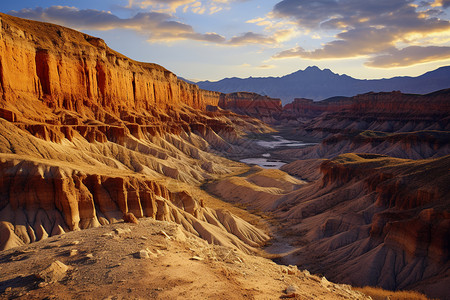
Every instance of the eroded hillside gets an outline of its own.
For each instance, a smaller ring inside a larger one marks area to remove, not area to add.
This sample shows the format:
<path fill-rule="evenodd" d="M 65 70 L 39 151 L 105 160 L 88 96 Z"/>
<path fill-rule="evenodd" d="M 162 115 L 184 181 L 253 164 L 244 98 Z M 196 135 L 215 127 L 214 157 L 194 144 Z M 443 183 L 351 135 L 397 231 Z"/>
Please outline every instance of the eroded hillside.
<path fill-rule="evenodd" d="M 192 196 L 197 186 L 206 179 L 217 178 L 225 174 L 244 171 L 246 166 L 220 157 L 212 153 L 251 151 L 253 145 L 241 137 L 248 132 L 265 132 L 271 129 L 259 121 L 214 109 L 208 110 L 209 106 L 217 104 L 219 94 L 203 91 L 178 79 L 174 74 L 157 65 L 135 62 L 108 48 L 102 40 L 59 26 L 20 19 L 1 14 L 1 74 L 0 165 L 0 249 L 6 249 L 37 241 L 70 231 L 95 227 L 120 221 L 125 213 L 131 213 L 138 218 L 147 217 L 175 222 L 182 225 L 188 231 L 213 243 L 238 247 L 246 252 L 253 251 L 269 238 L 265 233 L 226 211 L 210 209 L 203 199 Z"/>
<path fill-rule="evenodd" d="M 373 154 L 350 154 L 342 154 L 332 159 L 300 160 L 283 166 L 281 170 L 310 181 L 304 182 L 291 177 L 280 171 L 276 173 L 256 169 L 253 174 L 243 177 L 236 176 L 207 184 L 207 190 L 229 202 L 243 204 L 248 208 L 263 211 L 279 222 L 278 233 L 283 236 L 284 242 L 269 248 L 269 252 L 278 254 L 280 261 L 289 264 L 295 264 L 325 275 L 333 280 L 359 286 L 378 286 L 388 289 L 417 289 L 435 297 L 446 297 L 450 267 L 448 245 L 450 233 L 449 219 L 450 201 L 449 155 L 440 158 L 424 160 L 408 160 Z M 282 186 L 274 179 L 268 178 L 275 178 L 284 182 Z"/>

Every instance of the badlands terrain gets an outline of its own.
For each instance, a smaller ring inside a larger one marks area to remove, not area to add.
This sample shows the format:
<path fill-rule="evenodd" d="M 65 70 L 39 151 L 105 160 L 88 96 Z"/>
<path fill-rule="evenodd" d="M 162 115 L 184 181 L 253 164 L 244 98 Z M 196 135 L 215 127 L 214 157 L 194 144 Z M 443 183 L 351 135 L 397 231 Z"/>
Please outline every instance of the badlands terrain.
<path fill-rule="evenodd" d="M 449 90 L 429 94 L 375 93 L 328 99 L 318 103 L 303 98 L 283 107 L 280 100 L 245 92 L 229 94 L 207 91 L 181 80 L 177 76 L 159 65 L 134 61 L 110 49 L 102 40 L 64 27 L 21 19 L 0 13 L 0 166 L 0 298 L 49 299 L 211 298 L 220 299 L 367 299 L 369 289 L 357 291 L 358 286 L 377 286 L 391 290 L 416 290 L 430 297 L 447 298 L 450 281 L 449 244 L 450 229 Z M 375 298 L 426 298 L 417 293 L 404 295 L 378 290 Z M 246 160 L 264 159 L 266 168 L 241 163 Z M 281 169 L 267 169 L 273 164 Z"/>

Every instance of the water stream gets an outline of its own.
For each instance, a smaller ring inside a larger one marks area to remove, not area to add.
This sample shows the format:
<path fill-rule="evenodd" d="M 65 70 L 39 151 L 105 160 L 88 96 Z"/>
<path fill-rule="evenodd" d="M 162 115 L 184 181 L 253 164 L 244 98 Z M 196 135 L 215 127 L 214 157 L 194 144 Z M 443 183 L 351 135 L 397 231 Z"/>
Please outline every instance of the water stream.
<path fill-rule="evenodd" d="M 276 135 L 271 136 L 272 140 L 258 140 L 256 143 L 264 148 L 267 148 L 268 152 L 267 153 L 263 153 L 260 157 L 253 157 L 241 159 L 240 161 L 249 164 L 255 164 L 263 168 L 270 169 L 278 169 L 287 163 L 277 159 L 271 159 L 271 154 L 269 152 L 283 148 L 298 148 L 310 145 L 314 145 L 314 143 L 306 143 L 302 141 L 284 139 L 282 136 Z"/>

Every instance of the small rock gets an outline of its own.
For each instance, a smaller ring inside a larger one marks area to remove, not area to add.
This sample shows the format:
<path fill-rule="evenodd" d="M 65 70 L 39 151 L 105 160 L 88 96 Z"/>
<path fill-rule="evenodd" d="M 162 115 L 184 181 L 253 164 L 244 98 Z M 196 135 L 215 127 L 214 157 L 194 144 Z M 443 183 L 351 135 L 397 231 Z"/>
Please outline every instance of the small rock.
<path fill-rule="evenodd" d="M 147 250 L 140 250 L 139 252 L 135 253 L 134 257 L 141 259 L 146 259 L 150 258 L 149 254 Z"/>
<path fill-rule="evenodd" d="M 11 292 L 12 288 L 11 287 L 7 287 L 5 290 L 6 293 Z"/>
<path fill-rule="evenodd" d="M 140 239 L 144 240 L 148 240 L 149 239 L 145 236 L 141 236 Z"/>
<path fill-rule="evenodd" d="M 76 240 L 72 242 L 71 245 L 76 245 L 80 244 L 80 241 Z"/>
<path fill-rule="evenodd" d="M 321 285 L 326 288 L 330 286 L 332 284 L 325 278 L 327 277 L 322 277 L 321 281 Z"/>
<path fill-rule="evenodd" d="M 35 276 L 43 280 L 48 283 L 50 283 L 58 281 L 64 278 L 69 268 L 68 266 L 59 261 L 55 261 L 48 267 Z"/>
<path fill-rule="evenodd" d="M 128 223 L 132 223 L 137 224 L 139 223 L 139 221 L 135 216 L 133 213 L 129 212 L 123 215 L 124 222 Z"/>
<path fill-rule="evenodd" d="M 120 228 L 116 228 L 114 231 L 115 233 L 119 235 L 129 233 L 131 233 L 131 229 L 129 228 L 123 228 L 125 229 Z"/>
<path fill-rule="evenodd" d="M 168 234 L 161 230 L 160 233 L 160 234 L 164 236 L 168 239 L 170 240 L 171 238 Z"/>
<path fill-rule="evenodd" d="M 42 288 L 48 285 L 48 283 L 46 282 L 40 282 L 38 285 L 39 288 Z"/>
<path fill-rule="evenodd" d="M 105 233 L 100 236 L 104 237 L 109 237 L 113 236 L 113 233 L 111 232 L 109 233 Z"/>
<path fill-rule="evenodd" d="M 72 257 L 73 256 L 77 255 L 78 254 L 78 250 L 76 249 L 72 249 L 68 251 L 68 255 Z"/>
<path fill-rule="evenodd" d="M 85 257 L 89 259 L 93 259 L 94 257 L 95 256 L 91 253 L 88 254 L 87 253 Z"/>
<path fill-rule="evenodd" d="M 286 295 L 287 294 L 291 294 L 296 292 L 297 291 L 297 287 L 293 285 L 288 286 L 285 290 Z"/>
<path fill-rule="evenodd" d="M 201 261 L 205 260 L 204 259 L 198 256 L 194 256 L 190 258 L 190 260 Z"/>

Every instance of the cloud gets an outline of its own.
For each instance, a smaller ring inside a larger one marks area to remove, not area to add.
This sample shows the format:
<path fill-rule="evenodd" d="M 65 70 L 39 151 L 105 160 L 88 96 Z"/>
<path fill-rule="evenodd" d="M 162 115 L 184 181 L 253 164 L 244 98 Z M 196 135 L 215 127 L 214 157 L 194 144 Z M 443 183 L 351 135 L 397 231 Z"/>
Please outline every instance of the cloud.
<path fill-rule="evenodd" d="M 162 12 L 176 12 L 177 9 L 180 8 L 185 12 L 189 10 L 194 13 L 198 14 L 202 14 L 206 13 L 213 14 L 218 12 L 224 9 L 224 8 L 228 8 L 231 3 L 236 2 L 244 2 L 249 0 L 128 0 L 127 8 L 136 8 L 145 9 L 150 8 L 154 10 L 158 10 Z"/>
<path fill-rule="evenodd" d="M 273 65 L 261 65 L 259 66 L 258 67 L 258 68 L 263 69 L 271 69 L 276 67 Z"/>
<path fill-rule="evenodd" d="M 441 35 L 441 41 L 446 41 L 450 31 L 450 21 L 435 17 L 442 13 L 442 7 L 449 7 L 449 0 L 437 0 L 433 2 L 421 2 L 420 7 L 409 0 L 368 0 L 364 1 L 352 0 L 284 0 L 276 4 L 272 12 L 273 18 L 294 21 L 299 29 L 319 33 L 325 31 L 338 32 L 333 40 L 324 44 L 320 48 L 308 50 L 300 46 L 279 52 L 273 58 L 300 57 L 310 59 L 329 59 L 350 58 L 364 56 L 369 58 L 367 65 L 389 66 L 393 63 L 380 63 L 389 59 L 399 58 L 399 65 L 405 66 L 422 62 L 442 59 L 440 55 L 426 55 L 422 54 L 420 59 L 414 59 L 419 57 L 419 49 L 432 51 L 443 50 L 439 47 L 411 47 L 427 40 L 430 41 L 429 37 L 433 36 L 435 40 L 440 40 L 435 37 Z M 411 50 L 399 50 L 399 48 Z"/>
<path fill-rule="evenodd" d="M 277 39 L 283 40 L 290 32 L 282 31 L 277 32 L 272 36 L 251 32 L 246 32 L 240 35 L 235 36 L 228 40 L 223 36 L 214 32 L 210 33 L 201 33 L 197 32 L 189 25 L 175 20 L 173 16 L 167 13 L 157 12 L 141 12 L 130 18 L 123 19 L 116 16 L 109 12 L 89 9 L 79 9 L 74 7 L 60 6 L 54 6 L 47 8 L 23 9 L 19 11 L 10 11 L 9 13 L 16 16 L 36 20 L 54 23 L 78 29 L 99 30 L 110 30 L 118 28 L 129 29 L 148 36 L 148 42 L 164 42 L 178 40 L 189 40 L 202 41 L 221 45 L 238 46 L 253 44 L 262 45 L 272 45 L 277 44 Z"/>
<path fill-rule="evenodd" d="M 228 44 L 233 45 L 255 44 L 273 44 L 277 43 L 275 38 L 260 34 L 251 32 L 246 32 L 239 36 L 233 37 L 229 40 Z"/>
<path fill-rule="evenodd" d="M 430 46 L 426 47 L 416 46 L 411 46 L 400 50 L 394 49 L 385 54 L 380 55 L 372 57 L 364 64 L 370 67 L 385 68 L 402 67 L 409 66 L 414 64 L 424 63 L 439 60 L 450 59 L 450 47 L 446 46 Z"/>
<path fill-rule="evenodd" d="M 48 8 L 24 9 L 17 11 L 11 11 L 10 14 L 20 17 L 42 21 L 50 22 L 78 29 L 101 30 L 109 30 L 119 28 L 131 29 L 148 36 L 148 41 L 163 41 L 184 40 L 188 39 L 216 43 L 221 43 L 225 42 L 225 38 L 219 34 L 213 33 L 198 33 L 189 25 L 175 20 L 170 14 L 157 12 L 138 13 L 134 17 L 126 19 L 122 19 L 110 13 L 110 12 L 88 9 L 81 10 L 75 7 L 59 6 L 53 6 Z"/>
<path fill-rule="evenodd" d="M 433 7 L 435 7 L 440 6 L 444 8 L 446 8 L 450 7 L 450 0 L 435 0 L 433 4 L 430 5 Z"/>

